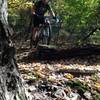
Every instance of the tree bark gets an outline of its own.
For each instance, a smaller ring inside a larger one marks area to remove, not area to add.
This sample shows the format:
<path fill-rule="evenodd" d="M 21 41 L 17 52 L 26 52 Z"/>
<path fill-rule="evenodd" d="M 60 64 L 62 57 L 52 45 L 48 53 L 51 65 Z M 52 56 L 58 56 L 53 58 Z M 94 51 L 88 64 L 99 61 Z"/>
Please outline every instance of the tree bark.
<path fill-rule="evenodd" d="M 18 66 L 17 66 L 15 58 L 14 59 L 15 53 L 15 49 L 10 39 L 10 31 L 7 19 L 7 0 L 0 0 L 0 100 L 27 100 L 26 94 L 25 93 L 25 89 L 23 87 L 20 75 L 18 70 Z"/>

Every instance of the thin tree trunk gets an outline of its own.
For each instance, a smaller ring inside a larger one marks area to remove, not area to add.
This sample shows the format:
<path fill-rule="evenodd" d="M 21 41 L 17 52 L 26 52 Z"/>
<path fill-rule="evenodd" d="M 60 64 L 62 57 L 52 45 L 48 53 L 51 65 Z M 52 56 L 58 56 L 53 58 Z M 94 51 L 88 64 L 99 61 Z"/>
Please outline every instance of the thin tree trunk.
<path fill-rule="evenodd" d="M 10 39 L 10 31 L 7 19 L 7 0 L 0 0 L 0 100 L 27 100 L 26 96 L 22 83 L 19 72 L 18 73 L 18 69 L 15 58 L 14 59 L 15 53 L 15 48 L 14 48 Z"/>

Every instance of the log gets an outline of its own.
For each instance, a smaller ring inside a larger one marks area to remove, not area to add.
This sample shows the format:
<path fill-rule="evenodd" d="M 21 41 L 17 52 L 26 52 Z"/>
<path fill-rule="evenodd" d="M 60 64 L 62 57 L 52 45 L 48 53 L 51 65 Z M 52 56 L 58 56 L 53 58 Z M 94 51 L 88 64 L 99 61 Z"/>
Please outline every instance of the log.
<path fill-rule="evenodd" d="M 83 69 L 85 70 L 75 69 L 62 69 L 58 71 L 55 72 L 58 73 L 64 73 L 62 74 L 67 73 L 69 73 L 75 76 L 79 76 L 82 75 L 80 76 L 86 75 L 84 76 L 88 75 L 89 75 L 89 76 L 99 72 L 98 70 L 87 70 Z"/>
<path fill-rule="evenodd" d="M 81 57 L 93 55 L 100 55 L 100 45 L 94 45 L 84 46 L 76 47 L 69 49 L 58 49 L 57 47 L 44 45 L 39 45 L 37 48 L 36 52 L 33 53 L 33 55 L 35 59 L 44 60 L 54 60 L 55 59 L 56 60 L 69 58 L 76 57 Z M 31 55 L 32 57 L 32 54 Z"/>

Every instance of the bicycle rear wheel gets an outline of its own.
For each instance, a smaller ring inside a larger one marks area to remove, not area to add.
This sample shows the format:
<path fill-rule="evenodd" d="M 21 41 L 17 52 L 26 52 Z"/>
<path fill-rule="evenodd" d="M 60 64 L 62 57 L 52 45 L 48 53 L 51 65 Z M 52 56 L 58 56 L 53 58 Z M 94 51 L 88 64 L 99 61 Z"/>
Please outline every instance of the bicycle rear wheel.
<path fill-rule="evenodd" d="M 33 36 L 31 34 L 30 41 L 30 48 L 35 47 L 36 48 L 40 40 L 40 31 L 36 31 L 35 35 L 36 34 L 35 40 L 33 40 Z"/>

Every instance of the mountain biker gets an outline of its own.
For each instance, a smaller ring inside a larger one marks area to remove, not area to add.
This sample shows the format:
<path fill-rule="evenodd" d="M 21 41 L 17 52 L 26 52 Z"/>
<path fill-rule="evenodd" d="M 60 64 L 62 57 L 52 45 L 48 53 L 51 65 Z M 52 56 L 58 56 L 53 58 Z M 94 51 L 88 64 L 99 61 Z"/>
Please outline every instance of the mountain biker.
<path fill-rule="evenodd" d="M 38 30 L 39 32 L 39 25 L 44 23 L 44 16 L 47 11 L 49 11 L 50 15 L 54 16 L 52 17 L 55 18 L 55 14 L 49 4 L 49 1 L 51 0 L 40 0 L 35 3 L 36 4 L 32 3 L 34 4 L 32 10 L 33 19 L 33 23 L 34 27 L 33 26 L 31 39 L 32 45 L 36 39 L 37 34 L 36 33 Z"/>

